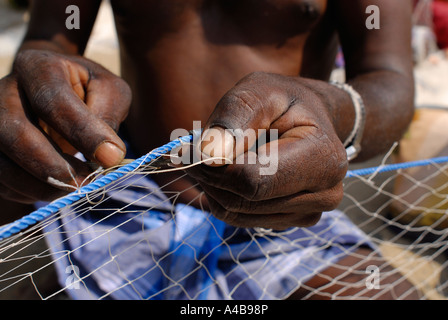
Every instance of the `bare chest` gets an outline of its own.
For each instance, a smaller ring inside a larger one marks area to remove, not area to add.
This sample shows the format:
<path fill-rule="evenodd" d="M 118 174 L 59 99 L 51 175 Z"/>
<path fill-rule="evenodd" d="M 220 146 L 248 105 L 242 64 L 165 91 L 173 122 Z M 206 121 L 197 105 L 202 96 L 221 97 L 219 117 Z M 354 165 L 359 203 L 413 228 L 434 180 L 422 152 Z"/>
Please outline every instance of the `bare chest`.
<path fill-rule="evenodd" d="M 327 7 L 327 0 L 163 0 L 111 0 L 117 24 L 119 31 L 129 36 L 144 33 L 148 39 L 156 39 L 167 33 L 178 32 L 187 28 L 193 24 L 200 25 L 210 42 L 232 42 L 246 40 L 255 43 L 281 42 L 282 39 L 289 38 L 310 32 L 323 15 Z"/>

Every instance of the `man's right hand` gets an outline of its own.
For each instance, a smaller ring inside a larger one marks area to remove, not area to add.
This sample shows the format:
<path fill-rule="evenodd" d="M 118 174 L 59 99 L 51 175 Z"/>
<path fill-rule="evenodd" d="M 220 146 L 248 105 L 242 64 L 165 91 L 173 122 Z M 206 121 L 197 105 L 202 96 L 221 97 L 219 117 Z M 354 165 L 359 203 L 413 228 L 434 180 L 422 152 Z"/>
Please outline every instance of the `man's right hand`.
<path fill-rule="evenodd" d="M 11 74 L 0 80 L 0 196 L 6 199 L 24 203 L 31 203 L 37 200 L 52 200 L 72 190 L 66 185 L 79 186 L 91 172 L 89 166 L 74 157 L 75 151 L 79 151 L 88 159 L 106 168 L 119 164 L 125 156 L 125 145 L 116 133 L 121 123 L 126 117 L 131 101 L 131 93 L 127 84 L 121 79 L 97 64 L 81 57 L 65 56 L 47 51 L 33 50 L 26 50 L 17 55 Z"/>

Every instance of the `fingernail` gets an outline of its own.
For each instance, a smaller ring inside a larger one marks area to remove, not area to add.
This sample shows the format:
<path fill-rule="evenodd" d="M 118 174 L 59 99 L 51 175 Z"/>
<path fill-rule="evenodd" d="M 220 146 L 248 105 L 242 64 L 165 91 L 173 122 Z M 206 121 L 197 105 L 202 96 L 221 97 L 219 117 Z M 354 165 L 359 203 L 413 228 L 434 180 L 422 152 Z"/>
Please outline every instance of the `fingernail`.
<path fill-rule="evenodd" d="M 119 148 L 115 144 L 108 142 L 103 142 L 97 149 L 94 155 L 95 159 L 104 167 L 107 168 L 117 165 L 124 159 L 125 152 Z"/>
<path fill-rule="evenodd" d="M 224 164 L 227 162 L 223 159 L 233 160 L 234 138 L 232 134 L 226 130 L 220 127 L 216 127 L 205 130 L 201 143 L 201 151 L 204 158 L 219 158 L 214 160 L 206 164 Z"/>

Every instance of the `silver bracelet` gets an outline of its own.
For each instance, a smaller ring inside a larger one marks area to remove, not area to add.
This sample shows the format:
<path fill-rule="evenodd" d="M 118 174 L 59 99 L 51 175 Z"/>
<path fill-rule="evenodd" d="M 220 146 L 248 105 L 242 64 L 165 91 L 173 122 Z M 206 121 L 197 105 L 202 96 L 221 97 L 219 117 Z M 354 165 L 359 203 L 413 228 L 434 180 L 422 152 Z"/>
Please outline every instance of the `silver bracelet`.
<path fill-rule="evenodd" d="M 348 160 L 351 161 L 357 157 L 361 150 L 361 143 L 363 135 L 365 124 L 365 106 L 362 98 L 359 94 L 353 87 L 346 83 L 331 82 L 329 83 L 343 90 L 349 94 L 352 100 L 355 110 L 355 121 L 354 126 L 350 134 L 347 138 L 344 143 L 344 147 L 346 148 L 347 156 Z"/>

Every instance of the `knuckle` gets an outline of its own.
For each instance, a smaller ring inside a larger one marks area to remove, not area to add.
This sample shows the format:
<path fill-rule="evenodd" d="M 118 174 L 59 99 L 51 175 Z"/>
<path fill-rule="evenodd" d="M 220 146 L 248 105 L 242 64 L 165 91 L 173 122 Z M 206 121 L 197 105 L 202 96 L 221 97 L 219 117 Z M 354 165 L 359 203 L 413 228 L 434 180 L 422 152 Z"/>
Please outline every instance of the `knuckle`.
<path fill-rule="evenodd" d="M 115 85 L 119 91 L 120 96 L 125 100 L 130 101 L 132 98 L 132 93 L 131 89 L 129 85 L 124 79 L 117 77 L 115 81 Z"/>
<path fill-rule="evenodd" d="M 118 129 L 118 125 L 124 121 L 128 114 L 132 100 L 132 91 L 128 83 L 123 79 L 112 74 L 112 75 L 107 74 L 97 78 L 96 81 L 101 82 L 101 87 L 102 89 L 101 94 L 107 99 L 109 107 L 98 109 L 94 111 L 99 115 L 101 119 L 107 123 L 115 129 Z"/>
<path fill-rule="evenodd" d="M 56 98 L 58 94 L 58 90 L 56 86 L 52 86 L 51 84 L 47 83 L 42 83 L 32 91 L 35 93 L 30 98 L 31 102 L 32 100 L 32 105 L 38 108 L 41 113 L 51 116 L 57 109 L 54 104 Z"/>
<path fill-rule="evenodd" d="M 210 206 L 211 212 L 216 218 L 230 225 L 237 227 L 244 227 L 239 220 L 240 214 L 226 208 L 216 201 L 208 196 L 207 197 Z"/>
<path fill-rule="evenodd" d="M 2 122 L 6 122 L 5 120 L 11 113 L 14 108 L 12 107 L 16 105 L 17 99 L 16 100 L 17 95 L 13 92 L 5 90 L 1 95 L 0 98 L 0 118 Z"/>
<path fill-rule="evenodd" d="M 42 71 L 50 73 L 51 68 L 55 65 L 59 65 L 60 61 L 54 53 L 47 52 L 47 51 L 29 49 L 21 51 L 17 54 L 13 64 L 13 70 L 18 72 L 20 74 L 24 74 L 27 78 L 31 75 L 40 76 L 42 73 Z"/>
<path fill-rule="evenodd" d="M 260 183 L 255 184 L 257 185 L 252 185 L 252 186 L 249 193 L 246 194 L 246 199 L 249 199 L 247 200 L 255 202 L 258 201 L 262 201 L 266 199 L 266 194 L 268 194 L 268 190 L 267 185 Z"/>
<path fill-rule="evenodd" d="M 113 74 L 106 73 L 101 76 L 96 75 L 96 79 L 103 80 L 102 85 L 106 85 L 110 87 L 110 88 L 117 96 L 121 101 L 130 101 L 132 97 L 132 93 L 131 89 L 129 85 L 124 79 Z"/>
<path fill-rule="evenodd" d="M 258 104 L 260 104 L 259 99 L 254 96 L 252 92 L 239 88 L 233 88 L 226 94 L 220 102 L 220 105 L 229 106 L 233 108 L 247 109 L 250 113 L 254 113 Z"/>
<path fill-rule="evenodd" d="M 345 150 L 342 145 L 339 141 L 335 141 L 330 138 L 324 133 L 318 139 L 320 143 L 316 146 L 319 153 L 319 159 L 325 159 L 320 164 L 323 169 L 319 177 L 319 181 L 320 187 L 326 189 L 331 188 L 340 183 L 344 178 L 348 168 L 348 163 L 347 156 Z"/>
<path fill-rule="evenodd" d="M 335 189 L 334 196 L 334 200 L 337 206 L 341 203 L 344 197 L 344 188 L 342 183 L 340 183 Z"/>
<path fill-rule="evenodd" d="M 321 198 L 319 202 L 319 206 L 320 210 L 326 212 L 331 211 L 337 208 L 341 202 L 344 196 L 344 193 L 342 184 L 339 184 L 339 185 L 333 188 L 323 196 Z"/>
<path fill-rule="evenodd" d="M 21 68 L 27 65 L 30 59 L 34 52 L 34 50 L 23 50 L 18 52 L 14 60 L 13 66 L 13 70 L 21 71 L 19 70 L 23 69 Z"/>
<path fill-rule="evenodd" d="M 286 88 L 290 85 L 290 78 L 276 74 L 259 71 L 251 73 L 238 82 L 235 88 L 239 89 L 244 93 L 250 93 L 247 99 L 251 99 L 258 102 L 262 106 L 271 105 L 281 110 L 290 105 L 291 101 L 291 97 L 289 92 Z M 246 95 L 242 95 L 243 100 Z"/>
<path fill-rule="evenodd" d="M 0 108 L 0 117 L 1 117 L 0 124 L 0 143 L 2 147 L 8 150 L 15 150 L 20 144 L 21 139 L 26 133 L 28 129 L 26 123 L 26 118 L 23 113 L 13 110 L 1 110 L 3 108 Z"/>
<path fill-rule="evenodd" d="M 120 129 L 119 128 L 120 124 L 125 120 L 123 119 L 117 119 L 111 115 L 106 114 L 102 114 L 100 118 L 104 122 L 111 128 L 116 132 Z"/>
<path fill-rule="evenodd" d="M 241 213 L 245 212 L 246 213 L 251 211 L 251 202 L 244 199 L 245 198 L 238 197 L 235 199 L 230 200 L 232 201 L 226 201 L 221 205 L 225 208 L 224 209 L 230 212 L 236 212 Z"/>
<path fill-rule="evenodd" d="M 336 167 L 334 175 L 332 182 L 332 186 L 335 187 L 341 184 L 344 179 L 346 175 L 347 169 L 347 165 L 344 163 L 342 163 Z"/>
<path fill-rule="evenodd" d="M 250 119 L 254 118 L 266 109 L 264 107 L 267 101 L 266 96 L 265 97 L 266 92 L 261 92 L 253 85 L 245 85 L 241 84 L 234 87 L 227 92 L 218 104 L 218 107 L 231 108 L 231 114 L 234 114 L 236 118 L 240 114 L 235 111 L 243 112 L 245 119 Z"/>
<path fill-rule="evenodd" d="M 14 63 L 14 70 L 17 71 L 17 80 L 25 90 L 32 106 L 37 107 L 45 112 L 51 111 L 55 100 L 58 96 L 62 94 L 61 84 L 65 77 L 63 60 L 54 54 L 48 52 L 36 50 L 26 50 L 18 53 Z"/>
<path fill-rule="evenodd" d="M 296 224 L 299 227 L 305 227 L 303 228 L 311 227 L 315 225 L 320 221 L 322 214 L 322 212 L 317 212 L 313 213 L 309 213 L 301 215 Z"/>
<path fill-rule="evenodd" d="M 34 58 L 39 53 L 41 53 L 42 52 L 34 49 L 29 49 L 27 50 L 22 50 L 18 52 L 15 58 L 15 63 L 19 64 L 20 65 L 21 63 L 25 63 L 29 62 L 29 60 Z"/>
<path fill-rule="evenodd" d="M 222 218 L 223 221 L 231 225 L 236 226 L 240 226 L 238 223 L 238 214 L 227 210 L 225 211 L 223 211 Z"/>
<path fill-rule="evenodd" d="M 121 115 L 120 119 L 117 119 L 121 122 L 124 121 L 124 120 L 128 113 L 128 111 L 132 101 L 132 91 L 129 85 L 126 81 L 121 78 L 117 78 L 115 81 L 115 87 L 117 88 L 116 92 L 118 92 L 121 108 L 118 108 L 118 111 L 120 111 Z"/>
<path fill-rule="evenodd" d="M 326 212 L 336 209 L 339 203 L 338 197 L 332 196 L 334 197 L 328 196 L 330 197 L 325 197 L 325 199 L 320 201 L 319 203 L 319 207 L 321 211 Z"/>
<path fill-rule="evenodd" d="M 331 169 L 327 170 L 328 181 L 328 185 L 330 186 L 334 186 L 338 184 L 344 179 L 347 169 L 347 161 L 341 160 L 334 157 L 330 160 L 331 162 L 329 168 Z"/>
<path fill-rule="evenodd" d="M 225 208 L 218 203 L 214 200 L 207 196 L 208 201 L 210 206 L 211 212 L 215 217 L 222 221 L 229 223 L 232 219 L 233 215 L 229 213 L 231 212 Z"/>
<path fill-rule="evenodd" d="M 66 129 L 68 130 L 61 130 L 60 128 L 61 131 L 68 132 L 67 137 L 71 140 L 76 142 L 77 143 L 81 143 L 82 145 L 87 144 L 86 137 L 90 133 L 95 129 L 98 127 L 93 123 L 93 118 L 86 120 L 82 119 L 84 120 L 72 119 L 74 120 L 70 123 L 71 125 Z M 88 140 L 91 141 L 92 139 Z"/>

